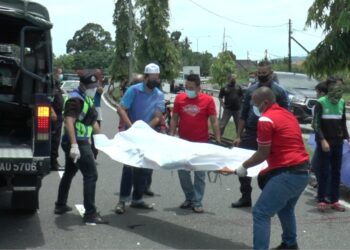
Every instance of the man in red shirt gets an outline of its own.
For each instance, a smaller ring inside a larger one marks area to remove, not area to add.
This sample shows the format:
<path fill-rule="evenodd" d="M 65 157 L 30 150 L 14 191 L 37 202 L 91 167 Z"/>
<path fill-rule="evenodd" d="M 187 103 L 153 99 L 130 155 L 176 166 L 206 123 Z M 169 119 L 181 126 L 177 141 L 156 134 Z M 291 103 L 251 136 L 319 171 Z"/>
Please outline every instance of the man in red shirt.
<path fill-rule="evenodd" d="M 270 229 L 270 220 L 277 213 L 280 220 L 283 232 L 281 245 L 276 249 L 298 249 L 296 230 L 296 223 L 294 209 L 298 199 L 308 183 L 309 164 L 308 162 L 309 158 L 304 145 L 299 124 L 293 114 L 276 104 L 276 99 L 270 88 L 266 87 L 261 87 L 254 91 L 252 98 L 255 112 L 260 114 L 257 129 L 257 136 L 258 150 L 235 171 L 239 177 L 243 177 L 247 175 L 247 168 L 254 166 L 267 159 L 268 167 L 260 172 L 258 179 L 259 186 L 262 188 L 262 192 L 253 209 L 253 228 L 254 240 L 253 238 L 254 249 L 269 249 Z"/>
<path fill-rule="evenodd" d="M 170 135 L 175 135 L 177 126 L 178 128 L 178 133 L 180 138 L 190 141 L 207 143 L 209 139 L 208 120 L 209 119 L 213 128 L 217 142 L 220 142 L 220 132 L 214 100 L 211 96 L 200 92 L 200 79 L 198 75 L 191 74 L 186 78 L 185 93 L 177 94 L 174 104 L 173 113 L 170 126 Z M 204 211 L 201 202 L 204 194 L 205 186 L 205 171 L 194 171 L 194 183 L 192 183 L 190 172 L 186 170 L 179 170 L 178 172 L 181 186 L 185 195 L 185 201 L 181 204 L 180 208 L 187 209 L 193 209 L 194 212 L 199 213 L 203 213 Z"/>

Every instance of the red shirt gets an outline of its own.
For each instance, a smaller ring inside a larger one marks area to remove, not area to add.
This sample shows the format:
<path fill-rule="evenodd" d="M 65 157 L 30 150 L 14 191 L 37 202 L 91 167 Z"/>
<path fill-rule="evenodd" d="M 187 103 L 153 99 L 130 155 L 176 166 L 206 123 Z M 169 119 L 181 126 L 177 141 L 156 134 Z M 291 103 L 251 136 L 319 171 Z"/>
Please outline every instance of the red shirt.
<path fill-rule="evenodd" d="M 309 159 L 308 154 L 305 149 L 300 127 L 298 122 L 292 113 L 276 104 L 274 104 L 266 110 L 258 120 L 257 131 L 257 141 L 259 145 L 271 145 L 271 151 L 267 161 L 269 167 L 261 171 L 262 175 L 274 169 L 293 166 L 303 163 Z"/>
<path fill-rule="evenodd" d="M 185 139 L 189 141 L 198 142 L 208 142 L 209 138 L 208 125 L 208 120 L 209 116 L 216 116 L 216 109 L 214 101 L 212 97 L 206 94 L 202 93 L 198 93 L 198 96 L 192 99 L 187 97 L 186 93 L 181 93 L 176 96 L 174 104 L 173 113 L 177 113 L 179 117 L 179 137 Z"/>

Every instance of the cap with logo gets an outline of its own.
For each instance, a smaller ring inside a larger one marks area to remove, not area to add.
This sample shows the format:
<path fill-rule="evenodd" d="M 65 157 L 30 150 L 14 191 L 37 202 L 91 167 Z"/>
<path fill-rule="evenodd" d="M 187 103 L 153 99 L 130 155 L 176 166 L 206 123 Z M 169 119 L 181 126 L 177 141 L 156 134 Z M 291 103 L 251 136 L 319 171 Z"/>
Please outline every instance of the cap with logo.
<path fill-rule="evenodd" d="M 149 63 L 151 64 L 146 65 L 144 71 L 145 74 L 158 74 L 160 73 L 160 69 L 158 65 L 153 63 Z"/>
<path fill-rule="evenodd" d="M 97 77 L 94 73 L 88 72 L 84 72 L 80 77 L 80 82 L 84 84 L 86 88 L 94 88 L 98 87 L 98 82 Z"/>

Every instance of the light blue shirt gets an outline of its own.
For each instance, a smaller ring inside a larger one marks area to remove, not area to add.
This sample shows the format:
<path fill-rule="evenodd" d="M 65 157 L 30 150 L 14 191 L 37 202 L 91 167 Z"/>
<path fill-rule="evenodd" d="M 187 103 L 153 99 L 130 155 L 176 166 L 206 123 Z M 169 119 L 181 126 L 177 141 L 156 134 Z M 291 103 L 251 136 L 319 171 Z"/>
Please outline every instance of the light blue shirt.
<path fill-rule="evenodd" d="M 165 109 L 164 95 L 158 88 L 154 88 L 151 92 L 146 92 L 144 88 L 144 83 L 143 82 L 136 84 L 129 87 L 123 97 L 120 103 L 122 106 L 128 110 L 128 114 L 131 121 L 132 122 L 139 120 L 149 123 L 153 119 L 156 112 L 160 112 L 164 113 Z"/>

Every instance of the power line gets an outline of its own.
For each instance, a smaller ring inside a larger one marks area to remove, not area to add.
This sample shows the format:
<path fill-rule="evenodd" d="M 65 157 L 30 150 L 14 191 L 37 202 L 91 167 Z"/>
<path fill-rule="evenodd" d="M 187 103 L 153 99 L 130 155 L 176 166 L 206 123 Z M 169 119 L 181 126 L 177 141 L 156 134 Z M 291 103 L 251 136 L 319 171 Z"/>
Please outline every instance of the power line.
<path fill-rule="evenodd" d="M 317 38 L 322 38 L 322 36 L 311 34 L 301 30 L 294 29 L 292 30 L 303 34 L 309 36 Z"/>
<path fill-rule="evenodd" d="M 286 24 L 288 23 L 283 23 L 283 24 L 267 26 L 268 25 L 257 25 L 244 23 L 236 20 L 234 20 L 225 16 L 223 16 L 219 14 L 208 9 L 192 0 L 188 0 L 192 3 L 198 7 L 206 11 L 211 14 L 223 19 L 227 20 L 231 22 L 245 26 L 253 27 L 258 28 L 276 28 L 284 26 L 288 25 Z"/>

